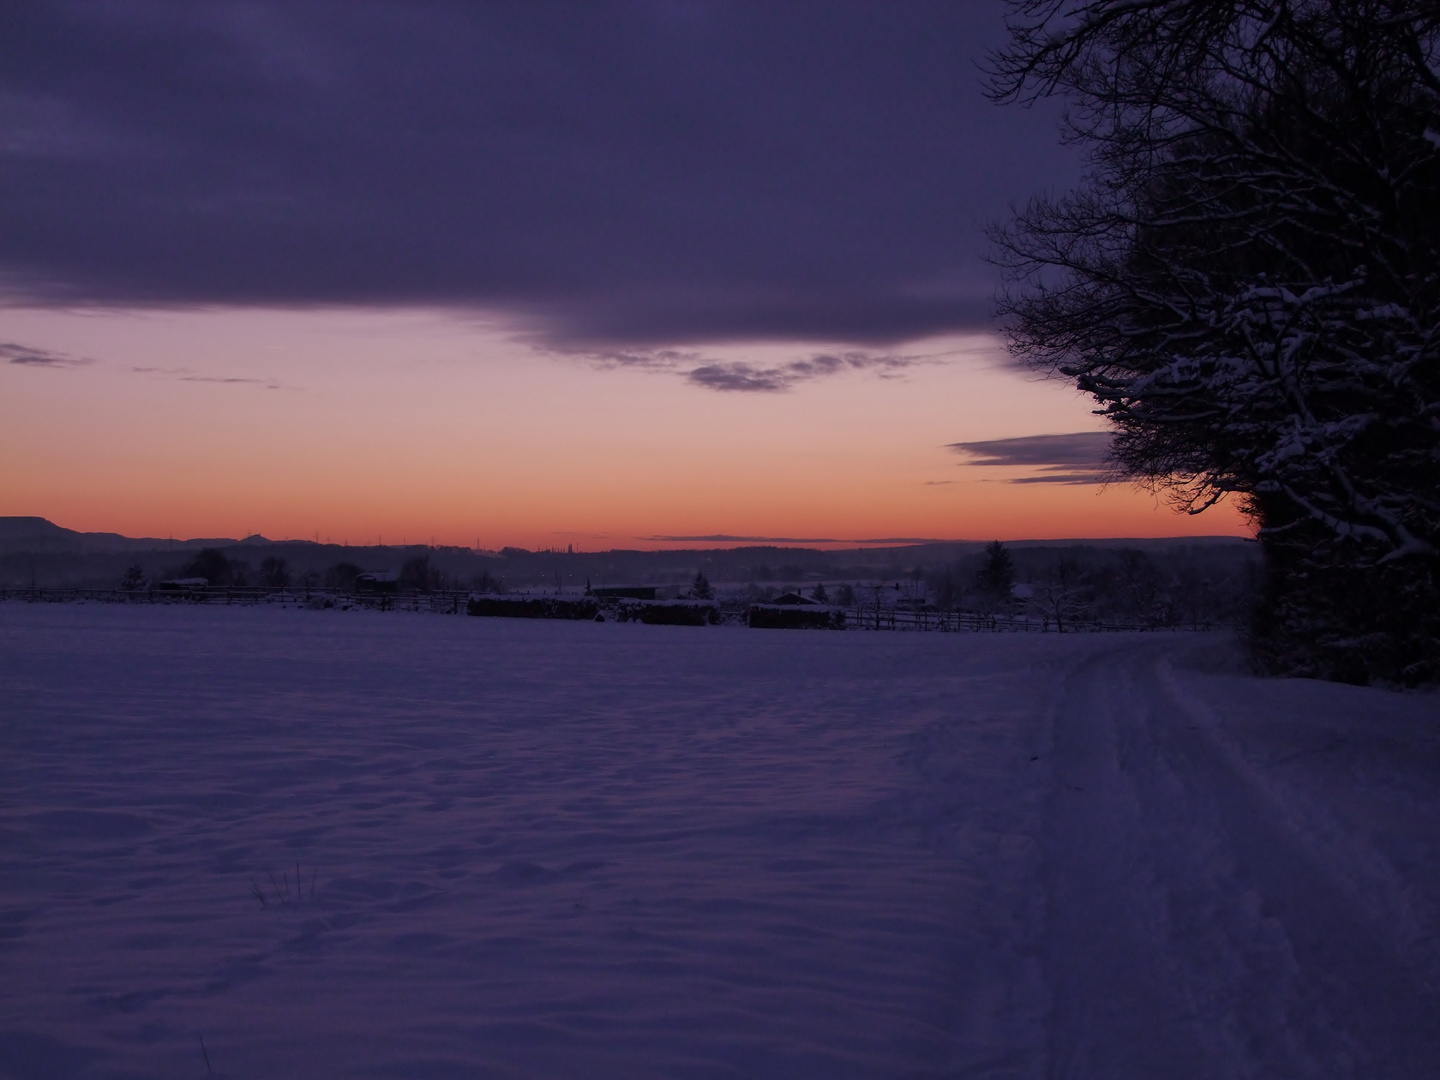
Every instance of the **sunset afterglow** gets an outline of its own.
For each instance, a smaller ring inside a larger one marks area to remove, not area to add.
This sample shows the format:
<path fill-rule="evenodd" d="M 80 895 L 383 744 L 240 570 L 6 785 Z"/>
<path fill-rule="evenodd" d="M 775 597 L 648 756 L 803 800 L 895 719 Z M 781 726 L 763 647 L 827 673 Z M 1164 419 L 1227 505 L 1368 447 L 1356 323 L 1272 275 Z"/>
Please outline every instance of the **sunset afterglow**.
<path fill-rule="evenodd" d="M 0 516 L 42 516 L 71 529 L 133 535 L 418 540 L 469 546 L 665 547 L 723 537 L 837 541 L 1243 534 L 1233 506 L 1188 519 L 1127 484 L 1097 485 L 1104 442 L 1060 438 L 1106 430 L 1083 395 L 1010 366 L 992 313 L 999 272 L 986 262 L 985 228 L 1032 194 L 1075 181 L 1083 163 L 1057 136 L 1058 109 L 999 110 L 980 93 L 979 64 L 1005 31 L 992 5 L 860 6 L 835 19 L 793 7 L 639 5 L 507 12 L 505 6 L 347 13 L 346 32 L 308 6 L 182 7 L 154 20 L 84 5 L 14 11 L 3 111 L 6 194 L 0 209 Z M 56 41 L 80 62 L 39 62 Z"/>
<path fill-rule="evenodd" d="M 431 311 L 26 312 L 6 314 L 14 337 L 48 342 L 56 362 L 1 367 L 0 454 L 17 465 L 0 480 L 3 513 L 41 515 L 73 529 L 156 536 L 263 536 L 359 542 L 404 541 L 479 546 L 668 547 L 692 536 L 705 546 L 725 546 L 711 537 L 853 542 L 878 539 L 1185 535 L 1241 532 L 1241 519 L 1222 508 L 1197 523 L 1130 485 L 1012 481 L 1045 475 L 1034 467 L 977 464 L 950 444 L 1102 429 L 1087 400 L 1066 385 L 1013 370 L 993 336 L 953 336 L 858 352 L 822 342 L 689 347 L 679 359 L 648 352 L 627 359 L 547 351 L 502 326 Z M 780 391 L 716 390 L 695 380 L 696 368 L 765 372 L 836 353 L 888 363 L 802 379 Z"/>

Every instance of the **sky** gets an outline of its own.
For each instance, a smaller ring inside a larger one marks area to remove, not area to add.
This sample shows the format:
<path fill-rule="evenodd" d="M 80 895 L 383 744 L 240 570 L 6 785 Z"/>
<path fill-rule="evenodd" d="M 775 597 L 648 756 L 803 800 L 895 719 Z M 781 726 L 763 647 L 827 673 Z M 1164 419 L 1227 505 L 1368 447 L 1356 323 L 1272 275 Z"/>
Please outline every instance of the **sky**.
<path fill-rule="evenodd" d="M 1070 385 L 1013 367 L 990 315 L 997 274 L 985 260 L 985 227 L 1031 196 L 1075 184 L 1081 159 L 1057 139 L 1056 110 L 993 106 L 982 94 L 984 51 L 1004 41 L 1004 3 L 555 3 L 478 5 L 334 3 L 0 3 L 0 515 L 38 514 L 71 528 L 157 536 L 266 536 L 594 549 L 776 541 L 825 542 L 1244 533 L 1233 507 L 1188 519 L 1130 483 L 1104 483 L 1105 425 Z"/>

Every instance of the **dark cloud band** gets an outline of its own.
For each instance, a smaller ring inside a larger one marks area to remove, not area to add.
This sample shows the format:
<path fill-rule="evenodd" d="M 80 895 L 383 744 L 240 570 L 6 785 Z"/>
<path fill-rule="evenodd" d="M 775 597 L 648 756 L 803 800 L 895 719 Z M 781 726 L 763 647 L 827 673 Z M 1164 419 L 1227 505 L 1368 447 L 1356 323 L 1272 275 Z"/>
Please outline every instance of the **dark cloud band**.
<path fill-rule="evenodd" d="M 209 375 L 200 374 L 187 367 L 131 366 L 130 371 L 137 374 L 143 374 L 172 379 L 181 382 L 226 385 L 246 385 L 259 386 L 272 390 L 291 390 L 299 388 L 285 385 L 274 379 L 250 377 Z"/>
<path fill-rule="evenodd" d="M 69 368 L 85 366 L 94 363 L 91 359 L 74 357 L 55 351 L 13 343 L 0 343 L 0 360 L 8 364 L 40 368 Z"/>
<path fill-rule="evenodd" d="M 878 344 L 986 325 L 991 274 L 979 261 L 981 226 L 1010 202 L 1073 172 L 1069 152 L 1055 148 L 1049 116 L 992 107 L 980 96 L 976 59 L 1004 33 L 1000 1 L 670 3 L 358 4 L 345 0 L 119 5 L 57 2 L 7 5 L 0 47 L 1 297 L 12 303 L 183 305 L 446 305 L 504 313 L 536 330 L 551 344 L 625 345 L 770 338 Z M 732 389 L 782 389 L 786 377 L 719 372 L 700 377 Z"/>
<path fill-rule="evenodd" d="M 1017 484 L 1051 483 L 1074 484 L 1103 484 L 1115 479 L 1107 464 L 1112 435 L 1102 432 L 1067 433 L 949 444 L 948 449 L 971 458 L 970 465 L 1033 469 L 1039 472 L 1008 480 Z"/>
<path fill-rule="evenodd" d="M 769 393 L 786 391 L 801 383 L 849 371 L 873 371 L 884 377 L 893 378 L 905 369 L 926 361 L 922 357 L 856 353 L 820 354 L 774 366 L 763 367 L 740 361 L 706 363 L 691 369 L 686 378 L 694 384 L 713 390 Z"/>

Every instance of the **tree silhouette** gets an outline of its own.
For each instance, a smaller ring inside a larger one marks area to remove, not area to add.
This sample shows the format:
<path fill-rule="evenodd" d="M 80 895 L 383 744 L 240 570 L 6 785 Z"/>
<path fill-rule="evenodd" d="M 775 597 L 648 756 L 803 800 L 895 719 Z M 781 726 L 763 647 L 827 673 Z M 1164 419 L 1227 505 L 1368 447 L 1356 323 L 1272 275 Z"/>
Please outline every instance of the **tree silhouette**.
<path fill-rule="evenodd" d="M 1358 680 L 1380 677 L 1409 682 L 1440 678 L 1440 236 L 1440 5 L 1428 0 L 1011 0 L 1011 47 L 993 58 L 993 95 L 1002 101 L 1064 95 L 1069 137 L 1089 147 L 1089 172 L 1080 189 L 1066 196 L 1035 200 L 1012 225 L 992 233 L 1010 281 L 999 303 L 1014 354 L 1033 366 L 1067 375 L 1095 398 L 1115 428 L 1114 462 L 1194 514 L 1234 493 L 1256 523 L 1269 566 L 1267 597 L 1255 630 L 1260 655 L 1274 670 Z"/>
<path fill-rule="evenodd" d="M 287 562 L 283 557 L 275 556 L 268 556 L 262 560 L 260 567 L 261 583 L 269 587 L 278 588 L 286 588 L 290 583 L 290 574 Z"/>
<path fill-rule="evenodd" d="M 428 593 L 441 586 L 442 576 L 437 569 L 431 567 L 428 554 L 410 559 L 405 561 L 398 576 L 399 585 L 403 588 L 412 588 L 423 593 Z"/>
<path fill-rule="evenodd" d="M 211 585 L 234 584 L 236 566 L 219 548 L 202 548 L 186 566 L 181 576 L 195 578 L 203 578 Z"/>
<path fill-rule="evenodd" d="M 342 562 L 334 565 L 326 572 L 324 582 L 326 588 L 341 591 L 349 591 L 353 590 L 358 576 L 363 572 L 361 567 L 355 564 L 347 562 Z"/>
<path fill-rule="evenodd" d="M 1015 576 L 1013 559 L 1003 543 L 997 540 L 986 545 L 983 562 L 976 574 L 976 587 L 987 610 L 997 610 L 1009 604 Z"/>

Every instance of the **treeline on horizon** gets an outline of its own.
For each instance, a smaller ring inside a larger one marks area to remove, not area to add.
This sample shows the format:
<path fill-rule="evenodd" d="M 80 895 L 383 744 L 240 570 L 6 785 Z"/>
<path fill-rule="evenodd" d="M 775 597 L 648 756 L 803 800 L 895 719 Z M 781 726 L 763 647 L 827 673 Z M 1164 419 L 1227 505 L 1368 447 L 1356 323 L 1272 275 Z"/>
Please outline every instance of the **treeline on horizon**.
<path fill-rule="evenodd" d="M 1061 625 L 1099 620 L 1157 626 L 1242 625 L 1249 616 L 1261 581 L 1255 545 L 1211 540 L 1144 543 L 1000 544 L 1006 570 L 995 570 L 996 544 L 936 544 L 874 550 L 830 551 L 772 546 L 701 550 L 583 552 L 505 548 L 498 552 L 420 545 L 360 548 L 307 542 L 242 542 L 183 550 L 10 552 L 0 556 L 0 584 L 7 588 L 56 587 L 147 589 L 169 579 L 202 578 L 212 586 L 353 591 L 361 573 L 392 574 L 405 592 L 582 592 L 586 586 L 656 585 L 667 595 L 686 595 L 698 573 L 714 585 L 722 598 L 761 602 L 790 591 L 854 608 L 876 603 L 927 604 L 936 610 L 1030 615 Z"/>

